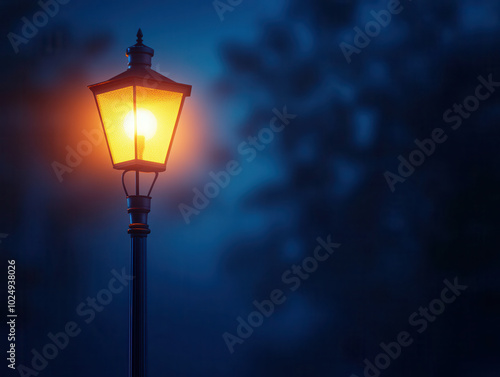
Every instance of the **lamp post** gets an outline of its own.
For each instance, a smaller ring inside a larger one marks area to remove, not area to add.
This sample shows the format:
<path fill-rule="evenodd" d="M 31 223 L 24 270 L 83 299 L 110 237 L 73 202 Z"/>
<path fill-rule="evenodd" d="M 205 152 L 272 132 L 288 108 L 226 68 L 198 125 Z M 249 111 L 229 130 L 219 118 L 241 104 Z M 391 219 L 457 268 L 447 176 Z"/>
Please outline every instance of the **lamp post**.
<path fill-rule="evenodd" d="M 151 69 L 151 60 L 155 51 L 142 43 L 143 32 L 139 29 L 137 36 L 137 43 L 127 49 L 128 70 L 106 81 L 88 86 L 94 95 L 111 159 L 114 169 L 123 170 L 122 183 L 126 196 L 130 223 L 128 231 L 131 237 L 131 264 L 133 279 L 130 290 L 129 355 L 129 377 L 146 377 L 146 349 L 147 345 L 146 306 L 146 244 L 147 236 L 150 232 L 147 221 L 151 200 L 150 195 L 159 173 L 166 170 L 166 165 L 185 98 L 191 95 L 191 86 L 175 82 Z M 140 173 L 155 173 L 154 179 L 146 195 L 141 195 Z M 135 172 L 135 194 L 130 195 L 125 184 L 125 175 L 129 172 Z"/>

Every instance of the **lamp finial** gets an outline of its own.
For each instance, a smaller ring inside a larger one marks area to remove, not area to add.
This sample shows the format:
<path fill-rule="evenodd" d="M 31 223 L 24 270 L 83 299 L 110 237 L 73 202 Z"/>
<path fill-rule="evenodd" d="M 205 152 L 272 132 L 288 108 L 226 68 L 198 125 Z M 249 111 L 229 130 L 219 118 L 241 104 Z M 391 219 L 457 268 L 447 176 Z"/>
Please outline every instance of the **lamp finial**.
<path fill-rule="evenodd" d="M 127 49 L 126 55 L 129 59 L 129 69 L 135 66 L 143 67 L 145 66 L 151 68 L 151 59 L 154 55 L 154 50 L 151 48 L 143 44 L 143 32 L 139 27 L 137 34 L 137 43 Z"/>

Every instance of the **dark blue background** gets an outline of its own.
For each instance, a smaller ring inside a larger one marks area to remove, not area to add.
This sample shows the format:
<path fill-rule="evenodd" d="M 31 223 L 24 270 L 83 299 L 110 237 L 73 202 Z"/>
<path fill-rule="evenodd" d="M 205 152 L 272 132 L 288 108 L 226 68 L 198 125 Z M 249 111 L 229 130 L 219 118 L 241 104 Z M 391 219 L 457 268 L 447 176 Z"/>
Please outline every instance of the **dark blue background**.
<path fill-rule="evenodd" d="M 175 80 L 193 85 L 193 94 L 187 101 L 167 172 L 161 175 L 153 194 L 149 244 L 149 376 L 363 376 L 364 358 L 372 361 L 381 351 L 380 342 L 392 342 L 401 331 L 409 331 L 415 340 L 381 375 L 386 376 L 427 376 L 490 377 L 498 375 L 500 293 L 498 243 L 499 215 L 498 119 L 500 115 L 499 94 L 495 93 L 454 132 L 443 120 L 443 112 L 474 93 L 480 75 L 500 80 L 500 4 L 495 1 L 404 1 L 404 9 L 348 65 L 338 44 L 353 41 L 355 26 L 363 28 L 371 18 L 369 11 L 386 9 L 388 1 L 243 1 L 220 19 L 211 1 L 70 1 L 16 54 L 6 36 L 10 32 L 21 34 L 22 17 L 31 18 L 40 8 L 35 1 L 15 0 L 0 4 L 2 70 L 0 158 L 2 191 L 0 233 L 9 234 L 2 242 L 1 276 L 6 276 L 7 259 L 17 259 L 17 362 L 30 367 L 33 349 L 40 351 L 49 341 L 46 334 L 62 331 L 67 321 L 77 321 L 83 331 L 38 375 L 55 377 L 127 376 L 127 292 L 115 295 L 112 302 L 87 326 L 74 308 L 107 286 L 113 270 L 129 266 L 128 220 L 118 171 L 113 171 L 104 142 L 96 146 L 60 183 L 51 164 L 65 161 L 68 146 L 74 149 L 83 139 L 82 130 L 100 129 L 95 103 L 86 86 L 109 78 L 126 68 L 125 48 L 135 43 L 137 27 L 143 28 L 145 43 L 156 50 L 152 67 Z M 238 316 L 246 317 L 253 309 L 252 300 L 265 300 L 276 287 L 286 292 L 287 300 L 231 355 L 221 335 L 226 331 L 235 334 Z M 445 129 L 449 138 L 392 194 L 383 175 L 385 171 L 397 172 L 399 154 L 407 157 L 415 147 L 413 140 L 428 138 L 436 126 Z M 241 162 L 242 172 L 187 225 L 178 208 L 179 203 L 191 204 L 194 188 L 202 188 L 210 180 L 209 171 L 221 171 L 232 158 Z M 314 252 L 316 238 L 330 236 L 342 246 L 293 293 L 282 281 L 281 273 Z M 420 335 L 408 323 L 409 315 L 439 296 L 445 279 L 455 279 L 469 288 Z M 269 125 L 275 107 L 298 115 L 251 163 L 238 153 L 238 145 Z M 7 349 L 6 326 L 2 326 L 0 349 Z M 19 375 L 1 364 L 1 375 Z M 4 288 L 0 307 L 6 308 Z"/>

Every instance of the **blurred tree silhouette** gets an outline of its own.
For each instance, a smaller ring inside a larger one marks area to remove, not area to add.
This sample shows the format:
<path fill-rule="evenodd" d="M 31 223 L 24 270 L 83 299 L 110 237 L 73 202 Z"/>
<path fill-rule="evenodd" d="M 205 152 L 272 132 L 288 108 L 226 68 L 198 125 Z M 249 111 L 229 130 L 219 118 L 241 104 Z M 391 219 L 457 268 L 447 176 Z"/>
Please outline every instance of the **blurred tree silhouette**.
<path fill-rule="evenodd" d="M 255 134 L 270 121 L 270 107 L 286 105 L 290 112 L 298 115 L 266 153 L 279 161 L 276 180 L 261 181 L 259 190 L 244 193 L 247 214 L 258 212 L 271 219 L 261 238 L 241 236 L 226 253 L 223 269 L 239 282 L 242 293 L 251 285 L 253 298 L 267 299 L 271 289 L 282 286 L 280 273 L 312 253 L 316 237 L 330 235 L 343 246 L 274 314 L 279 318 L 258 331 L 263 333 L 238 348 L 253 352 L 254 362 L 248 375 L 273 376 L 336 376 L 362 372 L 363 358 L 372 358 L 380 352 L 379 343 L 394 340 L 398 332 L 408 327 L 408 315 L 438 295 L 443 279 L 457 276 L 490 298 L 467 298 L 477 306 L 473 312 L 464 309 L 467 303 L 456 303 L 452 313 L 424 335 L 383 375 L 392 376 L 450 375 L 472 376 L 474 370 L 493 375 L 498 340 L 482 343 L 465 328 L 473 327 L 478 335 L 492 331 L 500 293 L 498 283 L 491 285 L 498 268 L 497 238 L 499 201 L 498 130 L 494 125 L 499 109 L 497 92 L 454 133 L 443 120 L 443 112 L 474 93 L 479 75 L 492 75 L 500 82 L 498 45 L 500 24 L 489 15 L 498 13 L 499 5 L 493 1 L 477 3 L 459 1 L 402 3 L 404 10 L 348 64 L 338 46 L 343 40 L 352 43 L 355 25 L 364 28 L 372 10 L 386 9 L 385 1 L 296 1 L 291 1 L 282 17 L 265 23 L 260 39 L 253 44 L 229 43 L 222 50 L 229 72 L 217 85 L 220 96 L 252 96 L 253 111 L 239 132 L 242 139 Z M 391 193 L 382 174 L 387 170 L 396 171 L 400 154 L 406 157 L 415 148 L 414 139 L 429 138 L 435 127 L 443 127 L 449 137 L 405 183 L 397 184 L 395 193 Z M 262 166 L 255 164 L 250 167 L 254 172 Z"/>

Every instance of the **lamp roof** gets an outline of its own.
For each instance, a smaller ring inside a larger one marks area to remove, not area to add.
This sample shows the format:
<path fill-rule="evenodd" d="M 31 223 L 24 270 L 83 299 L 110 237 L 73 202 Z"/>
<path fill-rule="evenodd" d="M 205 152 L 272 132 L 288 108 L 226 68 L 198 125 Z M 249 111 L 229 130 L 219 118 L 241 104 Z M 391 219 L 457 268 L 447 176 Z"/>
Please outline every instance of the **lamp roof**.
<path fill-rule="evenodd" d="M 121 85 L 136 85 L 176 91 L 184 93 L 186 96 L 190 96 L 191 90 L 191 86 L 177 82 L 155 71 L 151 67 L 151 59 L 154 55 L 154 50 L 143 44 L 143 34 L 140 28 L 137 34 L 137 43 L 126 50 L 126 55 L 130 61 L 127 70 L 105 81 L 87 86 L 93 91 L 105 91 L 114 87 L 118 87 Z"/>

